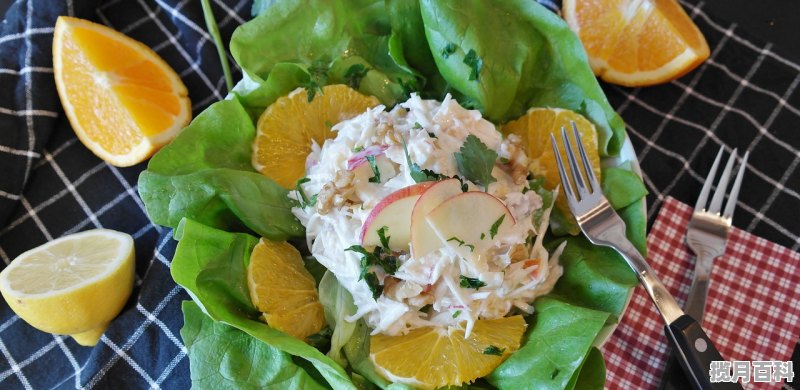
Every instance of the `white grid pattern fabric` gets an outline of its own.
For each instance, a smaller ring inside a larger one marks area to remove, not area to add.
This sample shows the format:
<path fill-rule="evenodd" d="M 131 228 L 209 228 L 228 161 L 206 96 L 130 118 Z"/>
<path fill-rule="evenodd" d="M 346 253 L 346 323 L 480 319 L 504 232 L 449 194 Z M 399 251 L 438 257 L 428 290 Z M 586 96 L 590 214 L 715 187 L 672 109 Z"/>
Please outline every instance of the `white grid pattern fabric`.
<path fill-rule="evenodd" d="M 55 90 L 50 49 L 55 18 L 61 14 L 88 18 L 110 26 L 149 45 L 177 71 L 189 89 L 195 114 L 225 95 L 224 81 L 213 43 L 207 35 L 199 2 L 194 0 L 78 1 L 16 0 L 0 29 L 0 114 L 0 269 L 23 251 L 63 235 L 101 226 L 131 233 L 136 240 L 137 273 L 135 293 L 95 348 L 82 348 L 69 338 L 41 333 L 17 318 L 3 300 L 0 305 L 0 388 L 188 388 L 190 384 L 188 359 L 178 333 L 183 321 L 179 304 L 189 296 L 175 285 L 168 273 L 175 244 L 170 231 L 150 223 L 137 193 L 137 178 L 145 165 L 119 169 L 103 163 L 79 143 L 62 113 Z M 712 58 L 695 71 L 678 80 L 656 87 L 632 89 L 603 85 L 612 104 L 625 119 L 650 191 L 648 199 L 650 222 L 668 196 L 693 203 L 718 146 L 752 150 L 734 225 L 797 251 L 800 246 L 800 152 L 800 66 L 784 58 L 770 44 L 758 42 L 736 27 L 710 16 L 699 1 L 683 5 L 706 36 L 713 51 Z M 227 41 L 235 27 L 249 19 L 251 0 L 211 0 L 223 37 Z M 607 356 L 609 366 L 628 362 Z M 619 387 L 612 376 L 607 387 Z"/>

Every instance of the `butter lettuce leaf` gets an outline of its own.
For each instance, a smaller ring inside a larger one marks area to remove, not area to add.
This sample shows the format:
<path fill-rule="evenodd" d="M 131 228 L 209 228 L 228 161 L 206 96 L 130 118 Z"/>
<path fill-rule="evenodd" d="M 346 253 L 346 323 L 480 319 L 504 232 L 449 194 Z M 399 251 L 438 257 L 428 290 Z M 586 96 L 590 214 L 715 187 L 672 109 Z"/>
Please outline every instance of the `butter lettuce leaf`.
<path fill-rule="evenodd" d="M 342 367 L 316 349 L 297 339 L 273 328 L 258 319 L 260 314 L 250 301 L 247 289 L 246 270 L 252 250 L 258 241 L 256 237 L 243 233 L 232 233 L 210 227 L 185 218 L 175 231 L 173 236 L 179 241 L 171 266 L 171 273 L 175 281 L 187 290 L 197 304 L 212 320 L 228 324 L 275 349 L 302 359 L 310 363 L 309 367 L 316 371 L 334 388 L 350 389 L 355 387 Z M 314 384 L 313 377 L 314 372 L 310 372 L 307 383 Z"/>
<path fill-rule="evenodd" d="M 427 41 L 439 71 L 449 86 L 464 96 L 490 120 L 499 123 L 519 117 L 531 107 L 559 107 L 579 112 L 594 123 L 598 130 L 599 151 L 602 156 L 617 155 L 625 136 L 623 122 L 610 105 L 591 70 L 584 50 L 579 40 L 562 19 L 534 1 L 524 0 L 495 1 L 467 0 L 421 0 L 421 9 Z M 477 77 L 470 77 L 477 61 L 481 64 Z"/>
<path fill-rule="evenodd" d="M 261 388 L 290 389 L 323 389 L 326 388 L 315 381 L 299 366 L 293 361 L 291 355 L 262 342 L 235 328 L 220 322 L 215 322 L 204 313 L 194 301 L 186 301 L 181 305 L 184 316 L 184 325 L 180 332 L 187 350 L 193 387 L 221 389 Z"/>

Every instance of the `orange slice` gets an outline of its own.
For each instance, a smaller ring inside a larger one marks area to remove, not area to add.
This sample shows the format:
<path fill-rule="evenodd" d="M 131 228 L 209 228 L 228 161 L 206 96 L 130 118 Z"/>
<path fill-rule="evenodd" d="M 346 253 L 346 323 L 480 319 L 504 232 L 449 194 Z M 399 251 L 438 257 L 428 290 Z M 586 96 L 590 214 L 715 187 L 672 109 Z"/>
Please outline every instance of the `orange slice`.
<path fill-rule="evenodd" d="M 550 133 L 554 134 L 559 148 L 562 152 L 562 161 L 566 162 L 566 156 L 560 129 L 566 128 L 574 150 L 577 152 L 577 145 L 572 137 L 573 130 L 570 123 L 574 121 L 580 133 L 593 171 L 600 181 L 601 175 L 596 128 L 592 123 L 579 114 L 569 110 L 554 108 L 533 108 L 520 118 L 502 125 L 500 129 L 504 135 L 514 134 L 520 137 L 524 148 L 529 159 L 529 169 L 536 176 L 544 177 L 544 187 L 550 191 L 561 185 L 561 182 L 550 140 Z M 573 218 L 567 203 L 564 191 L 560 191 L 555 206 L 569 219 Z M 577 230 L 570 233 L 578 234 Z"/>
<path fill-rule="evenodd" d="M 309 103 L 306 89 L 298 89 L 286 96 L 280 98 L 267 108 L 258 120 L 257 133 L 253 146 L 252 164 L 255 169 L 286 188 L 293 188 L 298 180 L 304 176 L 306 158 L 311 151 L 312 140 L 321 146 L 326 139 L 334 137 L 335 133 L 330 129 L 334 124 L 353 117 L 380 103 L 376 98 L 363 95 L 345 85 L 330 85 L 322 88 L 322 93 L 317 93 Z"/>
<path fill-rule="evenodd" d="M 563 15 L 571 29 L 577 33 L 587 52 L 593 72 L 607 82 L 628 86 L 647 86 L 672 80 L 681 76 L 695 68 L 709 57 L 709 47 L 702 34 L 676 0 L 563 0 Z"/>
<path fill-rule="evenodd" d="M 105 161 L 116 166 L 130 166 L 146 160 L 159 148 L 173 139 L 191 118 L 191 108 L 187 90 L 178 75 L 150 48 L 108 27 L 77 18 L 60 16 L 56 22 L 53 45 L 53 60 L 56 85 L 65 113 L 78 137 L 92 152 Z"/>
<path fill-rule="evenodd" d="M 256 308 L 264 314 L 264 318 L 269 326 L 302 340 L 320 331 L 325 324 L 323 307 L 319 300 L 315 280 L 305 267 L 300 254 L 293 246 L 285 242 L 274 242 L 262 238 L 253 250 L 247 270 L 247 281 L 251 300 Z"/>
<path fill-rule="evenodd" d="M 477 320 L 469 337 L 465 338 L 465 330 L 452 327 L 428 327 L 415 329 L 404 335 L 398 336 L 375 335 L 370 338 L 370 358 L 381 375 L 388 380 L 428 389 L 447 386 L 458 386 L 489 374 L 512 353 L 520 348 L 522 337 L 527 326 L 521 315 L 491 320 Z"/>

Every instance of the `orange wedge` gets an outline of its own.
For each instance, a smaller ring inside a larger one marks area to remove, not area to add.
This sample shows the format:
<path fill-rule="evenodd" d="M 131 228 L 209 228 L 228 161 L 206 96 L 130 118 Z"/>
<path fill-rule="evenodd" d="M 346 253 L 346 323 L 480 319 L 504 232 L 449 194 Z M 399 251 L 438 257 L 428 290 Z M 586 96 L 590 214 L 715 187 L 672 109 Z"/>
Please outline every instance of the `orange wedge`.
<path fill-rule="evenodd" d="M 77 18 L 60 16 L 56 22 L 53 45 L 53 60 L 56 85 L 67 118 L 82 143 L 104 161 L 117 166 L 130 166 L 146 160 L 159 148 L 173 139 L 191 118 L 191 108 L 187 90 L 175 71 L 147 46 L 105 26 Z"/>
<path fill-rule="evenodd" d="M 428 327 L 415 329 L 404 335 L 398 336 L 375 335 L 370 338 L 370 358 L 381 375 L 388 380 L 413 386 L 417 388 L 429 389 L 448 386 L 459 386 L 489 374 L 512 353 L 519 349 L 527 325 L 522 317 L 520 315 L 491 320 L 477 320 L 469 337 L 465 337 L 465 330 L 452 327 Z"/>
<path fill-rule="evenodd" d="M 326 139 L 334 137 L 335 133 L 330 129 L 334 124 L 353 117 L 380 103 L 375 97 L 363 95 L 345 85 L 330 85 L 322 88 L 322 92 L 315 94 L 309 103 L 306 89 L 298 89 L 286 96 L 280 98 L 267 108 L 257 122 L 257 135 L 254 141 L 253 149 L 252 164 L 255 169 L 286 188 L 293 188 L 298 180 L 304 176 L 306 158 L 311 151 L 312 140 L 321 146 Z"/>
<path fill-rule="evenodd" d="M 532 108 L 523 116 L 515 120 L 502 125 L 500 129 L 504 135 L 514 134 L 520 137 L 524 148 L 529 159 L 529 169 L 535 176 L 544 178 L 544 188 L 552 190 L 561 184 L 556 161 L 551 145 L 550 134 L 554 134 L 561 153 L 562 161 L 567 161 L 560 129 L 563 127 L 567 129 L 573 148 L 577 151 L 577 145 L 572 137 L 571 121 L 575 123 L 580 133 L 593 171 L 599 180 L 601 176 L 600 163 L 596 128 L 592 123 L 579 114 L 569 110 L 554 108 Z M 564 191 L 560 191 L 555 205 L 568 220 L 573 218 L 567 203 Z M 576 234 L 580 231 L 575 230 L 570 232 Z"/>
<path fill-rule="evenodd" d="M 563 15 L 572 30 L 576 32 L 588 54 L 590 64 L 595 74 L 607 82 L 628 86 L 645 86 L 661 83 L 678 78 L 695 68 L 709 57 L 709 47 L 702 34 L 676 0 L 563 0 Z"/>
<path fill-rule="evenodd" d="M 285 242 L 275 242 L 262 238 L 252 251 L 247 271 L 247 281 L 251 300 L 256 308 L 263 313 L 263 317 L 268 325 L 292 336 L 305 341 L 307 337 L 319 332 L 325 324 L 323 307 L 319 300 L 315 280 L 305 267 L 300 254 L 293 246 Z"/>

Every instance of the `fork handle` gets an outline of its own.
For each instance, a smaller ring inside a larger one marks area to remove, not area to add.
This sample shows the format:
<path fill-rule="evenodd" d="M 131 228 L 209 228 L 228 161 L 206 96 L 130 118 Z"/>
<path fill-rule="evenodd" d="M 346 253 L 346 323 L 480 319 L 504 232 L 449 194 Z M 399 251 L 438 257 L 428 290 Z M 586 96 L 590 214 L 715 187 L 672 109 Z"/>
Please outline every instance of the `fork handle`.
<path fill-rule="evenodd" d="M 703 330 L 698 322 L 688 315 L 683 315 L 665 327 L 665 333 L 682 368 L 694 389 L 743 389 L 739 383 L 724 382 L 714 383 L 710 382 L 710 367 L 712 361 L 723 361 L 721 354 Z"/>

